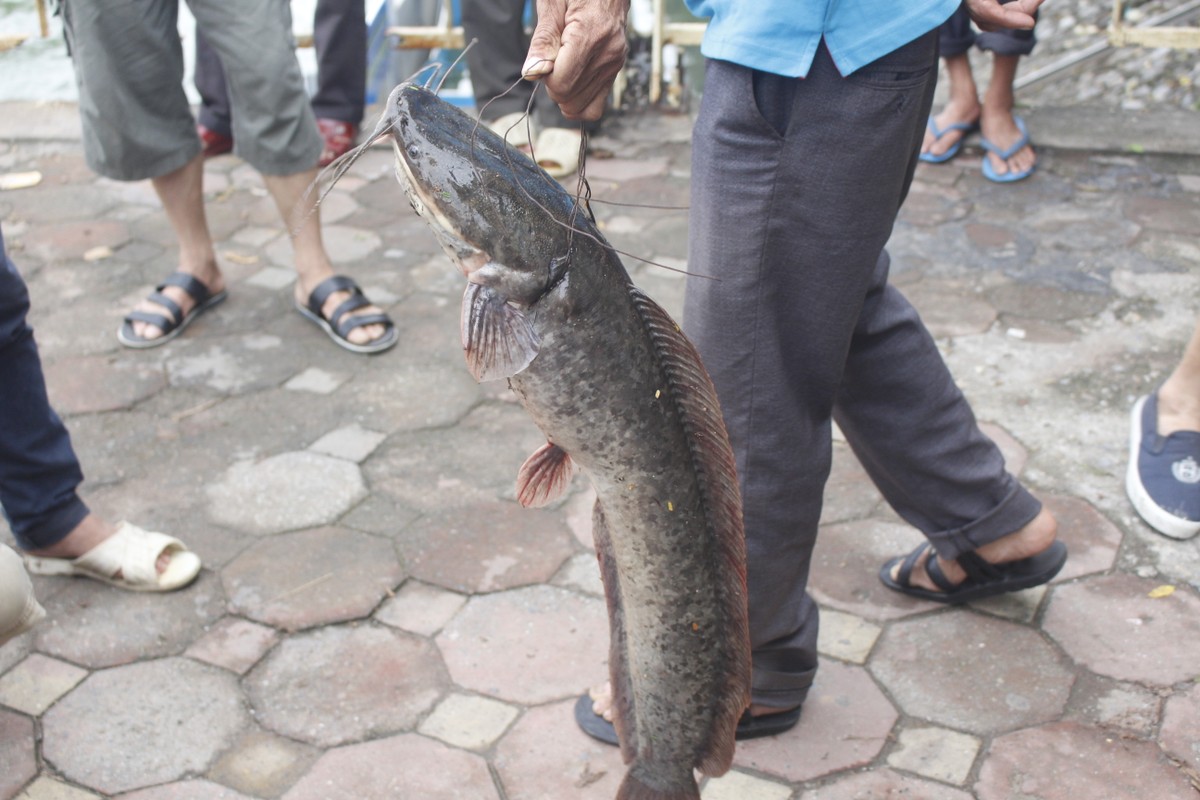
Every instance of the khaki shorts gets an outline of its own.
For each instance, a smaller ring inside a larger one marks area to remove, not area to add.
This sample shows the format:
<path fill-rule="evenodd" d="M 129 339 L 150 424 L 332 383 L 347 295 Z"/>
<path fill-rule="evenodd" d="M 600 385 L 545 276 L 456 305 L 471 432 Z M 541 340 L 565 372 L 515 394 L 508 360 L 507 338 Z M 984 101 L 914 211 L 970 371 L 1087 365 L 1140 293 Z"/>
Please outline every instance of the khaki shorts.
<path fill-rule="evenodd" d="M 90 167 L 101 175 L 120 180 L 138 180 L 162 176 L 189 163 L 201 151 L 194 120 L 183 86 L 184 70 L 183 53 L 177 25 L 179 0 L 62 0 L 64 27 L 77 80 L 85 156 Z M 322 146 L 294 50 L 288 0 L 189 0 L 198 27 L 220 57 L 227 76 L 233 120 L 235 153 L 265 175 L 291 175 L 315 168 Z"/>
<path fill-rule="evenodd" d="M 0 645 L 19 634 L 25 632 L 45 616 L 45 612 L 34 596 L 32 584 L 19 555 L 6 545 L 0 544 Z"/>

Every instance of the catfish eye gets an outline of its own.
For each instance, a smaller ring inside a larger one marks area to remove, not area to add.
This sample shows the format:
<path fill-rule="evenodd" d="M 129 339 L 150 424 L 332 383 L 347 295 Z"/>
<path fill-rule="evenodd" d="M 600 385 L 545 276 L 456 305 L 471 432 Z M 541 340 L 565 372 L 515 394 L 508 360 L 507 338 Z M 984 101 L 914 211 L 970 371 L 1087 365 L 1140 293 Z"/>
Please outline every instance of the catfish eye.
<path fill-rule="evenodd" d="M 415 161 L 420 158 L 420 148 L 415 144 L 410 144 L 408 148 L 408 154 L 409 158 Z"/>

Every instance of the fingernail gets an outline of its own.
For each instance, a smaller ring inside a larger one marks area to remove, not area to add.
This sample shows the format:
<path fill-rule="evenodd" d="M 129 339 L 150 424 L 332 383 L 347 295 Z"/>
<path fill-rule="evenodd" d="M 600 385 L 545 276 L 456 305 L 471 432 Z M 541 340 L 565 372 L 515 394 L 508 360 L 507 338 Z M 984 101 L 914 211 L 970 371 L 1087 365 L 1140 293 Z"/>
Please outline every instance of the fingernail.
<path fill-rule="evenodd" d="M 530 56 L 522 66 L 522 76 L 531 76 L 547 74 L 550 70 L 552 62 L 540 57 Z"/>

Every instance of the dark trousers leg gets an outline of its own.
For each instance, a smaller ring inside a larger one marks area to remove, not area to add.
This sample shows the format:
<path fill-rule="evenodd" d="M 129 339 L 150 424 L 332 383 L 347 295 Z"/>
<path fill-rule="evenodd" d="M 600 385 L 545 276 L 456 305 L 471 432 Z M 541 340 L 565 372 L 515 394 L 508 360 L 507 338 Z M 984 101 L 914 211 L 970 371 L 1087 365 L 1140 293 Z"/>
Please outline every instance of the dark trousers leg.
<path fill-rule="evenodd" d="M 347 122 L 357 126 L 362 122 L 365 101 L 368 40 L 364 0 L 318 0 L 314 16 L 314 41 L 318 65 L 318 89 L 311 102 L 315 116 Z"/>
<path fill-rule="evenodd" d="M 1036 43 L 1035 30 L 1000 29 L 995 31 L 978 33 L 973 29 L 968 10 L 964 3 L 955 12 L 939 29 L 939 47 L 942 57 L 951 57 L 961 55 L 977 44 L 980 49 L 994 52 L 998 55 L 1014 55 L 1023 56 L 1031 53 Z"/>
<path fill-rule="evenodd" d="M 521 72 L 527 53 L 529 42 L 525 32 L 523 21 L 526 0 L 462 0 L 462 22 L 466 41 L 477 40 L 466 56 L 477 107 L 485 121 L 493 121 L 509 113 L 526 111 L 536 84 L 521 79 Z M 560 127 L 577 128 L 579 123 L 566 120 L 553 102 L 539 90 L 535 102 L 536 119 L 541 127 Z"/>
<path fill-rule="evenodd" d="M 230 103 L 224 70 L 219 57 L 208 41 L 197 28 L 195 35 L 194 84 L 201 98 L 201 104 L 197 119 L 200 124 L 224 136 L 232 136 Z"/>
<path fill-rule="evenodd" d="M 0 504 L 20 547 L 27 550 L 47 547 L 63 539 L 89 512 L 76 493 L 82 474 L 64 425 L 49 405 L 43 373 L 32 331 L 26 321 L 29 304 L 28 289 L 4 250 L 3 237 L 0 233 Z"/>
<path fill-rule="evenodd" d="M 806 80 L 794 80 L 749 70 L 724 62 L 710 62 L 693 141 L 690 271 L 717 279 L 689 278 L 683 319 L 716 384 L 733 444 L 744 495 L 755 702 L 784 708 L 802 703 L 817 668 L 817 608 L 805 589 L 831 458 L 831 419 L 836 408 L 857 451 L 873 464 L 917 465 L 954 500 L 923 496 L 898 470 L 886 470 L 885 495 L 894 502 L 909 494 L 928 520 L 954 519 L 955 532 L 921 529 L 958 547 L 983 520 L 1012 531 L 1028 520 L 996 511 L 1015 490 L 993 444 L 979 434 L 972 415 L 924 327 L 899 294 L 887 286 L 886 243 L 910 183 L 936 80 L 936 33 L 930 33 L 844 79 L 822 47 Z M 974 480 L 960 481 L 958 461 L 945 454 L 966 453 L 985 464 Z M 907 418 L 937 416 L 939 421 L 916 432 L 904 430 Z M 867 413 L 880 415 L 872 427 L 861 418 Z"/>

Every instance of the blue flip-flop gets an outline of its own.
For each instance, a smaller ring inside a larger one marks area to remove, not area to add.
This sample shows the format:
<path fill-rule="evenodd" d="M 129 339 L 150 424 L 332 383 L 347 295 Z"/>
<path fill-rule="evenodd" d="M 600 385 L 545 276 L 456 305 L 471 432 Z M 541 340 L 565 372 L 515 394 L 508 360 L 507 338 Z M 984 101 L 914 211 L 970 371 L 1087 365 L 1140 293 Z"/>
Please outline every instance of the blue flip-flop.
<path fill-rule="evenodd" d="M 1018 117 L 1013 118 L 1021 134 L 1020 139 L 1009 148 L 1002 150 L 982 136 L 979 144 L 988 152 L 994 154 L 1000 159 L 1005 161 L 1031 143 L 1028 134 L 1023 118 Z M 982 173 L 988 180 L 999 183 L 1011 183 L 1027 178 L 1036 170 L 1037 162 L 1026 170 L 1014 172 L 998 173 L 992 165 L 991 160 L 985 156 L 982 162 Z"/>
<path fill-rule="evenodd" d="M 945 152 L 939 155 L 928 152 L 919 154 L 919 160 L 928 163 L 943 163 L 955 157 L 958 153 L 966 136 L 978 128 L 978 122 L 970 123 L 965 122 L 953 123 L 942 129 L 938 126 L 933 116 L 929 116 L 926 128 L 934 135 L 935 140 L 952 131 L 961 131 L 963 135 Z"/>

